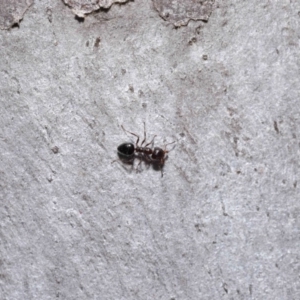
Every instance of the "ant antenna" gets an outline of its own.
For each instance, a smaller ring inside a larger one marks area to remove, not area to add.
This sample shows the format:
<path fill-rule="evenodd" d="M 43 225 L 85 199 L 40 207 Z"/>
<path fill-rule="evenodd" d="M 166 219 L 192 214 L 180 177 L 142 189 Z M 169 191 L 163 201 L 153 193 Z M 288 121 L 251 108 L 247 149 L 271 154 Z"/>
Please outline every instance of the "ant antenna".
<path fill-rule="evenodd" d="M 136 146 L 138 146 L 139 138 L 139 136 L 138 135 L 127 130 L 122 126 L 124 125 L 121 125 L 121 127 L 124 131 L 133 135 L 137 137 Z"/>
<path fill-rule="evenodd" d="M 166 146 L 170 145 L 170 144 L 174 144 L 175 143 L 175 141 L 172 142 L 164 145 L 164 149 L 165 149 L 164 151 L 165 153 L 168 153 L 169 151 L 171 151 L 171 150 L 168 150 L 166 149 Z M 173 148 L 175 148 L 173 147 Z M 172 150 L 173 150 L 173 149 Z"/>

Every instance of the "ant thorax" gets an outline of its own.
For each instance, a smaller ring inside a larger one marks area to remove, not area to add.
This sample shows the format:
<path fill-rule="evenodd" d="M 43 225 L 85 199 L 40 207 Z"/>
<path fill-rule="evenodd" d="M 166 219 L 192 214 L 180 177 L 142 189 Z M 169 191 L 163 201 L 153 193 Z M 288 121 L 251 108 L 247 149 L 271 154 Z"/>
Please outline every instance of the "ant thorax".
<path fill-rule="evenodd" d="M 152 152 L 153 152 L 151 148 L 147 147 L 138 147 L 140 146 L 136 147 L 135 151 L 139 153 L 141 153 L 148 156 L 152 154 Z"/>

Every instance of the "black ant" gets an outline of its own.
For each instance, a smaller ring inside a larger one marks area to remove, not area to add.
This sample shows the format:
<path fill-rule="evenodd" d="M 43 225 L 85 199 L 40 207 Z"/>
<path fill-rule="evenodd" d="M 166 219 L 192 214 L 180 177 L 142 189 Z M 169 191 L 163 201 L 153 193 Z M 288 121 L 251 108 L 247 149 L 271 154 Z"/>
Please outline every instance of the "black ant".
<path fill-rule="evenodd" d="M 141 144 L 139 144 L 140 137 L 136 134 L 126 130 L 123 126 L 121 126 L 124 131 L 133 135 L 138 138 L 134 147 L 134 143 L 124 143 L 118 146 L 117 151 L 118 149 L 118 154 L 121 160 L 125 162 L 132 162 L 136 156 L 140 159 L 139 166 L 142 160 L 153 164 L 160 167 L 162 178 L 163 174 L 162 169 L 167 158 L 167 153 L 169 152 L 166 148 L 166 146 L 175 143 L 175 141 L 171 143 L 164 145 L 164 149 L 155 146 L 152 150 L 149 146 L 153 143 L 156 134 L 151 141 L 144 146 L 142 145 L 146 142 L 146 138 L 145 121 L 144 123 L 144 138 Z"/>

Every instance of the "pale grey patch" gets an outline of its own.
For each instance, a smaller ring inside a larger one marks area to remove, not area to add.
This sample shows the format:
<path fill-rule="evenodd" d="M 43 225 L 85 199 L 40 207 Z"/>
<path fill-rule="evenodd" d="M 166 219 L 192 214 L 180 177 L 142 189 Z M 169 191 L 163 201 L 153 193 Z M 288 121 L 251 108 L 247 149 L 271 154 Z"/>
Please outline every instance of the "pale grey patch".
<path fill-rule="evenodd" d="M 190 20 L 199 20 L 208 21 L 213 9 L 214 0 L 187 0 L 183 1 L 177 0 L 179 1 L 169 0 L 153 0 L 154 6 L 157 11 L 158 11 L 160 16 L 165 20 L 167 20 L 172 23 L 177 27 L 187 25 Z"/>
<path fill-rule="evenodd" d="M 107 9 L 111 7 L 114 3 L 124 3 L 128 1 L 129 0 L 63 0 L 65 4 L 66 4 L 72 9 L 73 13 L 79 17 L 83 18 L 88 14 L 89 14 L 101 8 Z"/>

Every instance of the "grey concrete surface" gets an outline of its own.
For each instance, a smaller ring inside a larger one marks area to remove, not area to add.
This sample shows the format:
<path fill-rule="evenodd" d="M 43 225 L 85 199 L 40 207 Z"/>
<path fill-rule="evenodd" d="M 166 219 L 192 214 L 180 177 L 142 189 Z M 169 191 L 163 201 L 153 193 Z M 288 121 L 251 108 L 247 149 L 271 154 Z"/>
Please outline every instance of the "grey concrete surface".
<path fill-rule="evenodd" d="M 84 21 L 75 19 L 72 10 L 61 1 L 36 1 L 27 11 L 18 27 L 0 32 L 0 106 L 1 114 L 0 148 L 0 300 L 91 299 L 161 299 L 165 300 L 206 299 L 300 299 L 300 201 L 299 197 L 300 111 L 299 1 L 244 1 L 238 0 L 216 1 L 208 23 L 190 21 L 186 27 L 176 28 L 159 16 L 151 1 L 137 0 L 89 15 Z M 156 134 L 155 145 L 161 146 L 172 141 L 176 142 L 165 164 L 163 179 L 159 171 L 142 164 L 139 172 L 120 162 L 111 163 L 117 156 L 116 149 L 118 144 L 135 139 L 121 130 L 120 126 L 142 135 L 145 120 L 149 139 Z"/>
<path fill-rule="evenodd" d="M 28 8 L 29 7 L 33 4 L 33 0 L 0 0 L 0 29 L 4 30 L 5 29 L 9 29 L 15 25 L 19 24 L 20 20 L 22 20 L 23 16 Z"/>
<path fill-rule="evenodd" d="M 101 9 L 108 9 L 115 3 L 124 3 L 130 0 L 63 0 L 72 10 L 74 14 L 80 18 L 84 18 L 85 17 L 89 14 L 95 11 L 99 11 Z"/>

